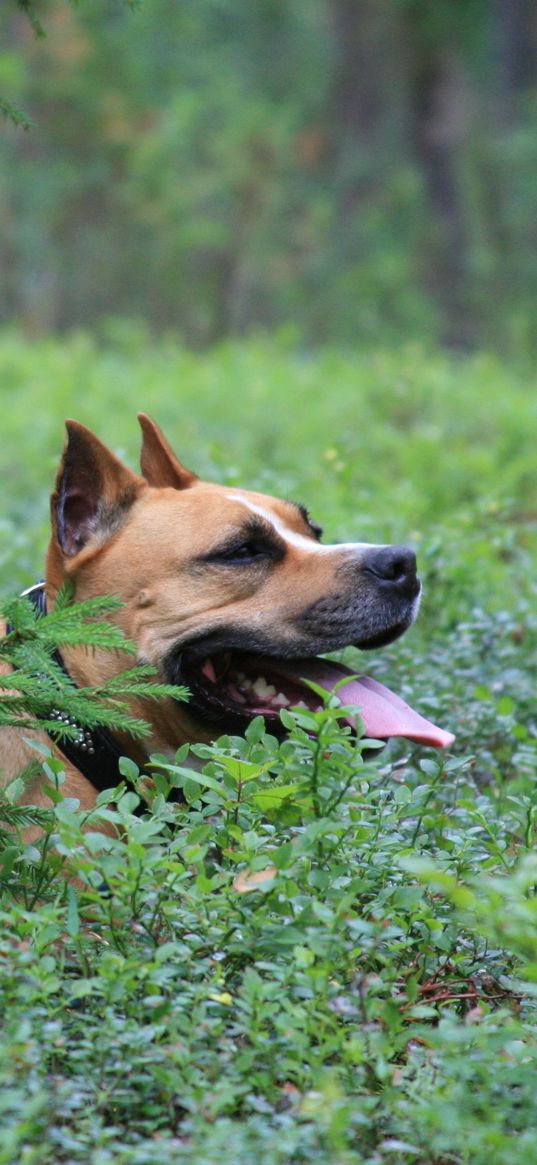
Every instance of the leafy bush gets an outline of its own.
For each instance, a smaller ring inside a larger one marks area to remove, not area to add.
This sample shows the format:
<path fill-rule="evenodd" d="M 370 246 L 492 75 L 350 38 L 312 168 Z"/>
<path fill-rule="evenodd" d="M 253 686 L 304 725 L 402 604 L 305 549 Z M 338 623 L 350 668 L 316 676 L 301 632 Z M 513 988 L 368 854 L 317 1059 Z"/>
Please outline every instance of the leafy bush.
<path fill-rule="evenodd" d="M 4 1109 L 11 1155 L 0 1156 L 7 1163 L 32 1142 L 40 1152 L 23 1160 L 155 1162 L 169 1160 L 312 1161 L 472 1161 L 530 1161 L 536 1129 L 532 1085 L 526 1066 L 534 1053 L 533 1001 L 537 967 L 532 840 L 537 804 L 532 780 L 520 780 L 499 812 L 495 793 L 475 787 L 468 760 L 421 760 L 413 770 L 363 756 L 370 745 L 340 727 L 333 695 L 321 712 L 284 712 L 290 736 L 279 745 L 256 720 L 243 740 L 226 737 L 192 751 L 206 762 L 202 773 L 185 767 L 186 749 L 174 761 L 155 761 L 153 780 L 140 785 L 133 765 L 124 766 L 138 793 L 121 788 L 99 796 L 97 811 L 120 829 L 113 838 L 91 830 L 71 802 L 53 797 L 45 837 L 54 844 L 53 864 L 67 858 L 81 887 L 56 883 L 40 901 L 11 898 L 5 876 L 3 903 L 4 1050 L 10 1073 Z M 22 846 L 16 864 L 41 860 Z M 141 796 L 148 799 L 150 812 L 134 815 Z"/>

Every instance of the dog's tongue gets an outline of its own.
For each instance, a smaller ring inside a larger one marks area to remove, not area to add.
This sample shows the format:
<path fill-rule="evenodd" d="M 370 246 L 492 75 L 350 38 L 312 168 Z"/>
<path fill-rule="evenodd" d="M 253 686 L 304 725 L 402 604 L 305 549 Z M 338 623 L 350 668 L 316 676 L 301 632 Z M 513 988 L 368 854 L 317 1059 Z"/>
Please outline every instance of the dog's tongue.
<path fill-rule="evenodd" d="M 386 739 L 390 737 L 402 737 L 426 745 L 447 748 L 455 739 L 454 735 L 436 726 L 420 715 L 387 687 L 368 676 L 355 677 L 345 666 L 318 658 L 314 663 L 303 659 L 298 667 L 293 667 L 294 674 L 306 680 L 310 680 L 330 692 L 338 683 L 337 695 L 343 705 L 355 706 L 363 719 L 367 736 L 373 739 Z"/>

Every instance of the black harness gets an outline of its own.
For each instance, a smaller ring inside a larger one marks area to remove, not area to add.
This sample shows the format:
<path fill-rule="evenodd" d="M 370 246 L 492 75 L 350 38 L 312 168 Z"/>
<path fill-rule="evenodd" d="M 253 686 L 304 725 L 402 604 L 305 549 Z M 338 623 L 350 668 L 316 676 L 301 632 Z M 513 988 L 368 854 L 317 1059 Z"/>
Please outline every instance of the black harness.
<path fill-rule="evenodd" d="M 90 782 L 99 791 L 116 786 L 119 782 L 125 779 L 119 771 L 119 760 L 125 753 L 105 728 L 99 727 L 91 729 L 85 728 L 78 723 L 75 718 L 65 713 L 53 709 L 45 718 L 58 720 L 58 733 L 50 734 L 54 744 L 62 753 Z M 44 582 L 39 582 L 22 593 L 29 599 L 40 614 L 46 615 L 46 598 Z M 61 723 L 67 723 L 78 730 L 76 737 L 62 735 Z M 70 676 L 59 652 L 54 651 L 53 658 L 66 675 Z M 11 632 L 12 628 L 8 626 L 5 633 Z"/>

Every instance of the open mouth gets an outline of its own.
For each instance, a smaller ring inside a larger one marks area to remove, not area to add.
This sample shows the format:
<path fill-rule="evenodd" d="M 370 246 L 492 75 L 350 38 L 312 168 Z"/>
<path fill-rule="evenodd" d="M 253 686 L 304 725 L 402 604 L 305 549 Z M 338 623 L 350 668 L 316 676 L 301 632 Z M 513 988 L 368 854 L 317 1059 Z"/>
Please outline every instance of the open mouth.
<path fill-rule="evenodd" d="M 454 736 L 428 721 L 388 688 L 368 676 L 359 676 L 340 664 L 317 657 L 294 660 L 230 651 L 222 651 L 202 658 L 192 659 L 186 652 L 181 661 L 181 681 L 187 684 L 191 692 L 190 707 L 195 716 L 225 731 L 243 733 L 254 716 L 263 715 L 271 732 L 277 735 L 285 733 L 279 717 L 282 708 L 307 708 L 317 710 L 321 705 L 321 699 L 309 686 L 308 680 L 330 692 L 338 685 L 337 696 L 343 706 L 354 708 L 364 721 L 366 736 L 384 741 L 390 737 L 401 737 L 435 747 L 446 747 L 452 743 Z M 347 716 L 347 722 L 353 724 L 353 719 Z"/>

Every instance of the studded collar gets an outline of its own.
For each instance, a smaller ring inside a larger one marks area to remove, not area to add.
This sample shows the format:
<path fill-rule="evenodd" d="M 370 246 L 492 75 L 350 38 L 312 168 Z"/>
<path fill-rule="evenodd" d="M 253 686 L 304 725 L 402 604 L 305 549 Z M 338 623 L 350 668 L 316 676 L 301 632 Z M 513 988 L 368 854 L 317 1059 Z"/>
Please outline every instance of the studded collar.
<path fill-rule="evenodd" d="M 55 719 L 58 723 L 58 733 L 54 732 L 51 736 L 53 743 L 62 753 L 91 783 L 99 791 L 113 787 L 125 779 L 119 771 L 119 762 L 124 752 L 108 731 L 101 727 L 90 729 L 84 728 L 74 717 L 53 708 L 47 715 L 47 719 Z M 42 580 L 21 593 L 28 597 L 39 613 L 46 614 L 46 600 L 45 585 Z M 76 737 L 62 735 L 61 724 L 67 724 L 78 729 Z M 69 675 L 60 653 L 55 651 L 53 657 L 65 674 Z"/>

